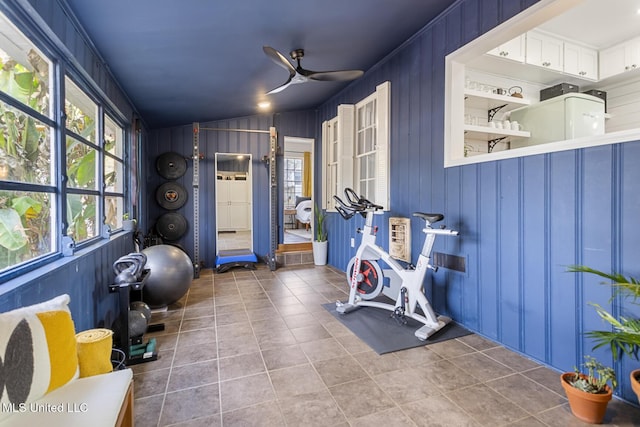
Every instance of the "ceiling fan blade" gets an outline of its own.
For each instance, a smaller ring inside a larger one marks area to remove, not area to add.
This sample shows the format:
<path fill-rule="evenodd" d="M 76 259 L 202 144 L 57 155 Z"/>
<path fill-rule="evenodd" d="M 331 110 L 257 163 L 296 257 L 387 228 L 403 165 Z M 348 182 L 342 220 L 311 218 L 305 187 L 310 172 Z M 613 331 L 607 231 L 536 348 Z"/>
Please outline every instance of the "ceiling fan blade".
<path fill-rule="evenodd" d="M 269 46 L 263 46 L 263 50 L 266 55 L 275 63 L 288 71 L 290 75 L 290 80 L 296 73 L 296 71 L 292 64 L 279 52 L 273 48 Z"/>
<path fill-rule="evenodd" d="M 291 77 L 283 84 L 273 89 L 266 93 L 266 95 L 269 95 L 281 92 L 294 82 L 292 82 L 292 78 Z"/>
<path fill-rule="evenodd" d="M 307 74 L 306 75 L 309 79 L 319 81 L 345 81 L 354 80 L 362 76 L 364 72 L 360 70 L 354 70 L 332 71 L 316 72 L 304 70 Z M 300 72 L 300 69 L 297 70 Z"/>

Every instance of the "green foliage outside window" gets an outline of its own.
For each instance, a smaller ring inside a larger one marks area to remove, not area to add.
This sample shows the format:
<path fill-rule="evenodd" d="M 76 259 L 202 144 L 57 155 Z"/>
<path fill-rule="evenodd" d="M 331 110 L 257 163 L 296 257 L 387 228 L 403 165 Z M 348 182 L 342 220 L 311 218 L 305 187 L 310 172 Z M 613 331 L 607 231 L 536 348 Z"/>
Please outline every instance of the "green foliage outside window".
<path fill-rule="evenodd" d="M 51 251 L 51 193 L 0 191 L 0 270 L 45 254 Z M 33 184 L 52 185 L 51 170 L 51 152 L 50 127 L 20 110 L 0 102 L 0 179 Z M 48 115 L 49 109 L 48 64 L 33 51 L 28 54 L 31 70 L 4 55 L 0 55 L 0 90 L 22 103 L 43 114 Z"/>

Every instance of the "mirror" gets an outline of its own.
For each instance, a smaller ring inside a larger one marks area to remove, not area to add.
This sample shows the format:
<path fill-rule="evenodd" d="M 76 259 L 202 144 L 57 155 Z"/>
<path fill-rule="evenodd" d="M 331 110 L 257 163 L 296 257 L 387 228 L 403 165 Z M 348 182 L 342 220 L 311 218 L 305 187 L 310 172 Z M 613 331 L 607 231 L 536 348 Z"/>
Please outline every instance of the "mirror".
<path fill-rule="evenodd" d="M 284 151 L 283 168 L 284 172 L 283 221 L 283 243 L 290 244 L 308 243 L 312 241 L 313 215 L 313 199 L 312 195 L 313 183 L 313 139 L 284 137 Z"/>
<path fill-rule="evenodd" d="M 215 160 L 216 230 L 216 253 L 219 258 L 228 255 L 236 255 L 240 253 L 253 253 L 252 212 L 252 190 L 251 167 L 251 155 L 242 153 L 215 153 Z"/>

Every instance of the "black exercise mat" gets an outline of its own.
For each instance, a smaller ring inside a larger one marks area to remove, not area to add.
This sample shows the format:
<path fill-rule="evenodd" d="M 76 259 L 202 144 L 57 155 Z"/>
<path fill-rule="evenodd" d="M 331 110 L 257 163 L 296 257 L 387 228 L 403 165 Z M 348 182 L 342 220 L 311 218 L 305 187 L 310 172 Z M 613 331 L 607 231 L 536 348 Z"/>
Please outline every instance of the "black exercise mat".
<path fill-rule="evenodd" d="M 454 322 L 448 324 L 425 341 L 420 341 L 414 334 L 423 324 L 411 318 L 407 318 L 407 325 L 401 325 L 392 318 L 390 311 L 372 307 L 362 307 L 350 313 L 342 314 L 337 312 L 335 303 L 327 303 L 322 306 L 375 351 L 379 354 L 388 353 L 435 343 L 471 334 L 472 333 Z"/>

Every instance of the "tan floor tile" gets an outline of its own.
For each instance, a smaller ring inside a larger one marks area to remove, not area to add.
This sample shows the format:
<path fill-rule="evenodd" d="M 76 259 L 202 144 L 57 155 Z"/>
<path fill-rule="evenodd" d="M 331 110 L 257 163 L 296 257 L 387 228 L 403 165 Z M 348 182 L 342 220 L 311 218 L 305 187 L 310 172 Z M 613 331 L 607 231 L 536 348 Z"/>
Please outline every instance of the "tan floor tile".
<path fill-rule="evenodd" d="M 480 427 L 480 424 L 475 421 L 464 411 L 443 395 L 435 395 L 422 400 L 403 405 L 401 408 L 412 420 L 418 427 Z"/>
<path fill-rule="evenodd" d="M 399 405 L 418 400 L 435 395 L 440 394 L 439 389 L 430 381 L 431 373 L 427 369 L 409 368 L 404 368 L 404 369 L 383 373 L 373 377 L 374 381 Z"/>
<path fill-rule="evenodd" d="M 560 405 L 566 403 L 566 398 L 548 389 L 520 374 L 516 374 L 492 381 L 488 381 L 486 385 L 529 412 L 533 414 L 547 410 Z"/>
<path fill-rule="evenodd" d="M 165 393 L 166 387 L 169 377 L 170 369 L 159 369 L 161 370 L 156 370 L 134 375 L 134 382 L 135 398 L 141 398 Z"/>
<path fill-rule="evenodd" d="M 218 382 L 219 378 L 217 360 L 213 360 L 193 364 L 174 367 L 171 372 L 167 391 L 169 392 L 196 387 Z"/>
<path fill-rule="evenodd" d="M 372 379 L 368 378 L 364 378 L 351 382 L 329 387 L 330 392 L 341 409 L 349 420 L 360 418 L 369 414 L 389 409 L 396 406 L 394 403 Z"/>
<path fill-rule="evenodd" d="M 505 348 L 500 346 L 501 347 L 496 347 L 483 351 L 484 354 L 511 368 L 515 371 L 520 372 L 539 367 L 537 363 Z"/>
<path fill-rule="evenodd" d="M 261 354 L 258 352 L 225 358 L 222 358 L 218 360 L 220 372 L 220 380 L 222 381 L 265 372 L 265 368 Z"/>
<path fill-rule="evenodd" d="M 164 394 L 142 398 L 135 398 L 134 405 L 135 427 L 157 427 L 164 398 Z"/>
<path fill-rule="evenodd" d="M 449 360 L 463 371 L 467 372 L 474 377 L 483 382 L 503 377 L 514 373 L 513 370 L 502 364 L 497 362 L 481 353 L 472 353 L 451 359 Z"/>
<path fill-rule="evenodd" d="M 295 338 L 298 343 L 302 343 L 324 339 L 332 337 L 320 324 L 313 326 L 308 326 L 299 328 L 291 329 L 291 333 L 293 334 Z"/>
<path fill-rule="evenodd" d="M 338 341 L 333 338 L 326 339 L 308 342 L 300 344 L 300 346 L 307 356 L 311 362 L 322 360 L 329 359 L 348 355 L 346 351 Z"/>
<path fill-rule="evenodd" d="M 273 370 L 285 368 L 308 363 L 308 360 L 305 354 L 298 345 L 291 345 L 293 346 L 280 347 L 264 350 L 261 352 L 265 363 L 268 370 Z"/>
<path fill-rule="evenodd" d="M 366 415 L 351 422 L 351 427 L 381 427 L 398 426 L 415 427 L 416 425 L 408 416 L 403 413 L 401 409 L 395 407 L 387 410 Z"/>
<path fill-rule="evenodd" d="M 221 397 L 221 405 L 223 413 L 245 407 L 247 407 L 274 400 L 276 396 L 266 373 L 259 374 L 222 382 L 220 383 Z"/>
<path fill-rule="evenodd" d="M 394 353 L 390 353 L 379 355 L 372 351 L 367 352 L 352 355 L 360 364 L 365 371 L 370 375 L 377 375 L 386 372 L 398 370 L 403 368 L 406 366 Z"/>
<path fill-rule="evenodd" d="M 177 366 L 217 359 L 217 346 L 216 342 L 208 342 L 192 346 L 179 346 L 175 351 L 175 357 L 173 365 Z"/>
<path fill-rule="evenodd" d="M 323 382 L 310 364 L 306 364 L 272 371 L 269 373 L 273 387 L 279 399 L 283 399 L 296 396 L 302 394 L 311 393 L 325 389 Z"/>
<path fill-rule="evenodd" d="M 290 398 L 279 399 L 279 404 L 282 409 L 282 413 L 287 421 L 287 425 L 296 426 L 314 427 L 337 426 L 347 426 L 347 420 L 337 406 L 334 400 L 328 391 L 324 390 L 312 393 L 300 394 Z"/>
<path fill-rule="evenodd" d="M 469 414 L 481 425 L 488 426 L 504 425 L 524 418 L 530 415 L 521 408 L 511 402 L 501 395 L 495 392 L 484 384 L 477 385 L 457 390 L 447 394 L 450 399 Z"/>
<path fill-rule="evenodd" d="M 222 413 L 223 426 L 264 427 L 280 427 L 285 425 L 284 419 L 278 406 L 272 402 L 268 402 L 245 408 L 243 408 L 228 412 Z"/>
<path fill-rule="evenodd" d="M 218 384 L 214 384 L 205 386 L 167 393 L 160 421 L 161 425 L 173 424 L 216 414 L 220 412 L 220 400 Z"/>
<path fill-rule="evenodd" d="M 353 357 L 349 356 L 342 357 L 314 362 L 313 364 L 325 384 L 329 387 L 339 384 L 365 378 L 369 378 L 367 374 Z"/>

